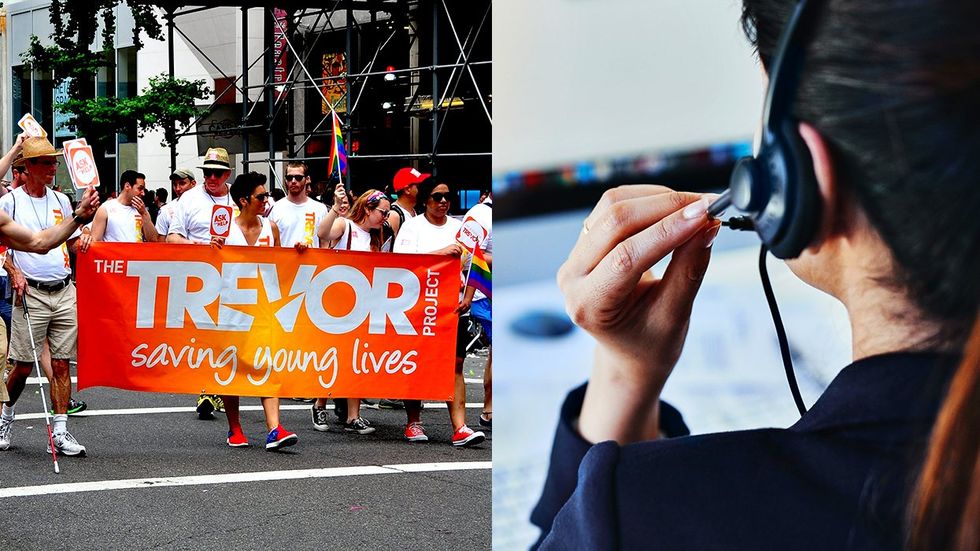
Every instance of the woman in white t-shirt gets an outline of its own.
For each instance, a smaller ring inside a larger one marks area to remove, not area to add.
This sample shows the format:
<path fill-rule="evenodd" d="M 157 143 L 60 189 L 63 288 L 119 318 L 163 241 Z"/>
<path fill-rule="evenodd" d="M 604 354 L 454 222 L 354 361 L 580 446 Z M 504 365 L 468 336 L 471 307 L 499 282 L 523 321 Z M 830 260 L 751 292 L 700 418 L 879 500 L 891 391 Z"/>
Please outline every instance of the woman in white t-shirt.
<path fill-rule="evenodd" d="M 326 240 L 334 244 L 333 248 L 337 250 L 372 252 L 382 252 L 390 249 L 390 244 L 386 243 L 383 229 L 391 205 L 384 193 L 376 190 L 368 190 L 357 199 L 350 210 L 348 218 L 342 218 L 339 206 L 347 193 L 342 183 L 335 187 L 335 202 L 321 223 L 318 233 Z M 344 431 L 359 434 L 369 434 L 376 431 L 359 413 L 361 402 L 360 398 L 346 398 L 346 416 Z M 318 397 L 313 407 L 313 423 L 316 430 L 324 431 L 328 430 L 326 407 L 326 399 Z"/>
<path fill-rule="evenodd" d="M 230 189 L 231 200 L 240 208 L 240 214 L 234 218 L 227 238 L 212 238 L 212 243 L 219 248 L 223 245 L 273 247 L 281 246 L 279 230 L 275 223 L 262 216 L 266 209 L 269 194 L 265 188 L 266 177 L 254 172 L 238 175 Z M 282 427 L 279 418 L 279 397 L 261 397 L 268 432 L 265 447 L 272 450 L 295 444 L 299 440 L 296 435 Z M 231 447 L 245 447 L 249 445 L 241 427 L 239 413 L 240 396 L 222 396 L 229 427 L 227 442 Z"/>
<path fill-rule="evenodd" d="M 455 239 L 463 223 L 447 215 L 451 204 L 449 186 L 430 178 L 419 183 L 416 201 L 416 211 L 424 206 L 424 212 L 420 215 L 405 221 L 398 233 L 394 247 L 395 253 L 422 253 L 461 256 L 464 247 Z M 454 384 L 454 398 L 448 405 L 454 432 L 451 443 L 455 446 L 471 446 L 485 441 L 484 433 L 470 429 L 465 423 L 465 384 L 462 371 L 468 332 L 458 324 Z M 428 439 L 421 425 L 421 400 L 406 400 L 405 404 L 408 417 L 404 435 L 408 441 L 424 441 Z M 461 303 L 456 314 L 462 314 L 466 310 Z"/>

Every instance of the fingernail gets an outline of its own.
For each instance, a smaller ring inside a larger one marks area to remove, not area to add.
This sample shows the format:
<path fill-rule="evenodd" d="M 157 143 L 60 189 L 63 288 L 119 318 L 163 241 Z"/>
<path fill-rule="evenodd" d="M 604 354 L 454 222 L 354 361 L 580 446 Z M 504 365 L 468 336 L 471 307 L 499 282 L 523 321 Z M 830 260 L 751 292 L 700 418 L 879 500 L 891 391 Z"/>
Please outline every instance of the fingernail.
<path fill-rule="evenodd" d="M 720 225 L 716 225 L 706 231 L 704 237 L 704 247 L 709 249 L 712 245 L 719 232 Z"/>
<path fill-rule="evenodd" d="M 701 218 L 701 217 L 705 216 L 709 202 L 708 198 L 704 197 L 695 202 L 690 204 L 683 209 L 682 213 L 682 217 L 689 220 Z"/>

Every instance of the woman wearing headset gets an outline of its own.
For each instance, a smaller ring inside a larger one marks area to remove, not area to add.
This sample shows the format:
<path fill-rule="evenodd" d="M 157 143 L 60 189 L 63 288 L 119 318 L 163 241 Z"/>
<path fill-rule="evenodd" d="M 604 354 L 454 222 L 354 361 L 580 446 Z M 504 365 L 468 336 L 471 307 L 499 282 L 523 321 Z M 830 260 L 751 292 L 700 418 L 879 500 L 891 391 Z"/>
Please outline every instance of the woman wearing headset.
<path fill-rule="evenodd" d="M 964 0 L 890 2 L 829 0 L 820 4 L 804 47 L 801 78 L 793 93 L 792 115 L 802 148 L 811 159 L 816 201 L 813 232 L 800 254 L 786 263 L 799 278 L 843 302 L 852 326 L 853 363 L 843 369 L 812 408 L 793 427 L 690 436 L 679 413 L 658 398 L 681 352 L 693 301 L 702 280 L 719 223 L 706 214 L 713 198 L 654 186 L 631 186 L 608 191 L 585 221 L 579 240 L 558 276 L 570 316 L 598 342 L 590 383 L 571 393 L 563 407 L 546 487 L 531 519 L 544 530 L 539 544 L 545 548 L 778 549 L 899 549 L 906 545 L 908 504 L 931 428 L 980 304 L 980 154 L 980 32 L 980 4 Z M 743 24 L 766 69 L 771 70 L 781 32 L 796 2 L 785 0 L 744 0 Z M 669 254 L 673 256 L 662 278 L 655 280 L 648 269 Z"/>

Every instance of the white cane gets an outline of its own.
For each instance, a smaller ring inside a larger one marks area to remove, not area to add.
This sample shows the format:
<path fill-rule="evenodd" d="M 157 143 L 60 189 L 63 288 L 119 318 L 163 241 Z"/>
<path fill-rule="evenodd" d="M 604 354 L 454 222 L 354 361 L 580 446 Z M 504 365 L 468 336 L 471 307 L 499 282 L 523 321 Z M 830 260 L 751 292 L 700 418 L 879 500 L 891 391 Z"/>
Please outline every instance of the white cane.
<path fill-rule="evenodd" d="M 27 322 L 29 335 L 31 343 L 35 367 L 37 372 L 43 411 L 46 424 L 50 447 L 54 465 L 54 472 L 60 475 L 60 469 L 58 464 L 56 448 L 54 444 L 51 424 L 42 381 L 42 371 L 40 367 L 27 303 L 27 294 L 26 289 L 22 299 L 22 305 L 24 309 L 24 316 Z"/>

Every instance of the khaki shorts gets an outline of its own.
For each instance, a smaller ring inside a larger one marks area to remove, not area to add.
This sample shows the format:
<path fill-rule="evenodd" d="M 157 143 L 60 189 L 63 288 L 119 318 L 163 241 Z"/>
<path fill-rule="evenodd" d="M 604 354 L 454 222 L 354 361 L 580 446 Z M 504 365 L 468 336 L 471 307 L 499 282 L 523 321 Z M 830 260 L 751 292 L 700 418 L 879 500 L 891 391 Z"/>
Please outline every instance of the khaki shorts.
<path fill-rule="evenodd" d="M 74 360 L 76 355 L 77 335 L 76 290 L 73 282 L 63 289 L 50 293 L 28 286 L 26 298 L 31 318 L 33 335 L 39 358 L 43 347 L 44 338 L 48 340 L 52 359 L 61 359 Z M 22 304 L 17 304 L 13 307 L 10 351 L 10 358 L 16 361 L 33 363 L 34 359 L 30 338 Z"/>

